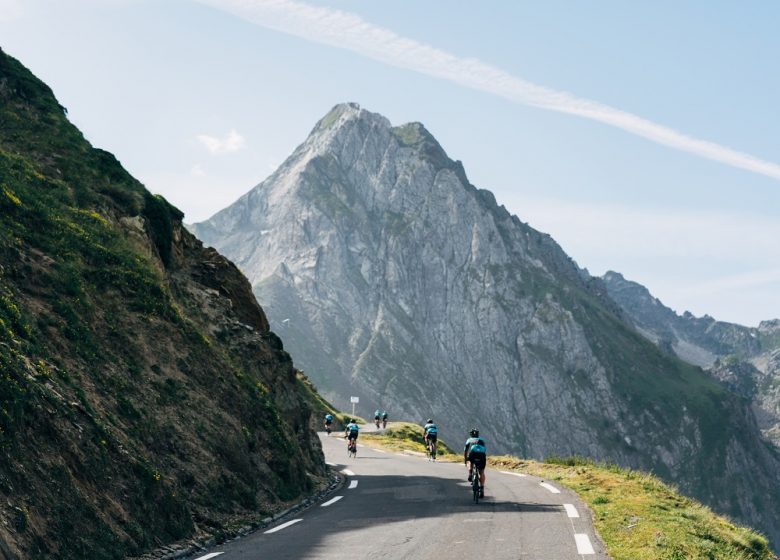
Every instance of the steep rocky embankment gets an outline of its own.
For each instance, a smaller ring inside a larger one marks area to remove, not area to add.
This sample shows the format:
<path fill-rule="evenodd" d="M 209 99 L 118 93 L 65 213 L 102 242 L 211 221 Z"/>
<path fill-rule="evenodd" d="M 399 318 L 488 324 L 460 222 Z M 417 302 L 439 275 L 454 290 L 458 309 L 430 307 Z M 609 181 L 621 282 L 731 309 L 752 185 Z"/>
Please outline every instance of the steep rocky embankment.
<path fill-rule="evenodd" d="M 582 455 L 649 469 L 717 508 L 780 538 L 777 454 L 766 448 L 746 404 L 696 368 L 664 354 L 634 331 L 608 296 L 603 282 L 582 272 L 549 236 L 535 231 L 497 204 L 491 193 L 471 186 L 460 162 L 451 161 L 432 135 L 419 123 L 394 127 L 383 117 L 349 103 L 335 108 L 318 123 L 308 138 L 268 179 L 206 222 L 193 226 L 199 236 L 229 256 L 247 274 L 275 329 L 282 333 L 300 364 L 331 400 L 345 408 L 349 395 L 359 394 L 363 408 L 386 407 L 394 418 L 435 418 L 446 438 L 455 439 L 477 424 L 489 439 L 492 451 L 515 452 L 527 457 Z"/>
<path fill-rule="evenodd" d="M 621 308 L 640 333 L 666 351 L 703 368 L 737 394 L 751 401 L 756 419 L 765 437 L 780 449 L 780 320 L 776 319 L 761 322 L 757 328 L 719 321 L 709 316 L 697 317 L 687 311 L 680 316 L 656 298 L 642 285 L 625 279 L 621 274 L 610 271 L 603 278 L 609 294 Z"/>
<path fill-rule="evenodd" d="M 243 277 L 231 262 L 203 245 L 181 226 L 181 213 L 133 179 L 109 153 L 91 147 L 67 118 L 51 92 L 17 61 L 0 51 L 0 557 L 116 559 L 204 532 L 219 534 L 235 523 L 261 517 L 278 504 L 312 490 L 326 473 L 318 440 L 310 430 L 306 390 Z"/>

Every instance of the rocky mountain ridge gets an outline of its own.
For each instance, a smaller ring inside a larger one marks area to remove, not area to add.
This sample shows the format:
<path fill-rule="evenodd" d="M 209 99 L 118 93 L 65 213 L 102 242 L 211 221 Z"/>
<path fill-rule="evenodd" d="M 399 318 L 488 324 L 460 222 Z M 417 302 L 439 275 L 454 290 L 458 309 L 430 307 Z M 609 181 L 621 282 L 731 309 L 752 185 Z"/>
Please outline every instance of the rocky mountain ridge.
<path fill-rule="evenodd" d="M 212 249 L 208 249 L 182 226 L 180 212 L 132 178 L 111 154 L 92 147 L 68 120 L 52 92 L 16 60 L 0 52 L 0 559 L 119 559 L 183 539 L 223 534 L 315 489 L 326 475 L 318 438 L 311 432 L 307 390 L 237 267 Z"/>
<path fill-rule="evenodd" d="M 696 317 L 687 311 L 679 315 L 652 295 L 646 287 L 626 279 L 617 272 L 609 271 L 603 277 L 608 292 L 642 334 L 668 352 L 673 353 L 684 360 L 704 368 L 737 394 L 751 401 L 758 424 L 767 439 L 780 448 L 780 319 L 761 321 L 757 328 L 718 321 L 710 316 Z"/>
<path fill-rule="evenodd" d="M 431 134 L 417 122 L 393 128 L 387 119 L 352 104 L 342 104 L 326 115 L 299 148 L 266 180 L 206 222 L 192 226 L 197 235 L 229 256 L 247 275 L 274 328 L 282 333 L 297 361 L 330 399 L 345 407 L 350 395 L 359 395 L 366 409 L 387 408 L 394 416 L 423 419 L 433 415 L 443 432 L 455 438 L 473 425 L 481 426 L 494 452 L 515 452 L 527 457 L 582 455 L 652 470 L 718 509 L 780 538 L 780 521 L 775 499 L 778 455 L 765 446 L 748 407 L 696 368 L 661 353 L 628 324 L 601 280 L 581 271 L 550 237 L 527 226 L 497 203 L 493 195 L 470 184 L 461 163 L 450 160 Z"/>

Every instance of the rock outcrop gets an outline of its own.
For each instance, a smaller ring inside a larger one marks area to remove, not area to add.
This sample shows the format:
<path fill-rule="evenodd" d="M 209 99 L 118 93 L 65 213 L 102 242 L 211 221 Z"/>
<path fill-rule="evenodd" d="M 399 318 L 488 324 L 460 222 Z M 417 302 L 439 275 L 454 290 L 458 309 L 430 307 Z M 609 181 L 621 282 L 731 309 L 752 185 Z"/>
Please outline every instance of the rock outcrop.
<path fill-rule="evenodd" d="M 250 285 L 234 265 L 182 228 L 181 213 L 133 179 L 111 154 L 91 147 L 67 119 L 50 90 L 14 59 L 0 51 L 0 540 L 0 557 L 120 559 L 189 537 L 218 536 L 269 514 L 287 502 L 312 491 L 326 476 L 319 441 L 311 430 L 306 390 L 253 295 Z"/>
<path fill-rule="evenodd" d="M 332 401 L 347 407 L 349 395 L 360 395 L 362 411 L 386 407 L 394 417 L 435 418 L 446 438 L 456 439 L 474 424 L 489 438 L 492 452 L 512 452 L 537 459 L 552 455 L 582 455 L 652 470 L 709 504 L 780 538 L 776 455 L 763 444 L 749 407 L 700 370 L 665 354 L 634 331 L 608 296 L 603 282 L 580 269 L 549 236 L 532 229 L 497 203 L 492 193 L 471 186 L 460 162 L 452 161 L 428 131 L 418 122 L 394 128 L 385 118 L 352 104 L 338 105 L 317 124 L 309 137 L 269 178 L 207 221 L 192 227 L 199 237 L 230 257 L 249 278 L 272 323 L 307 374 Z"/>

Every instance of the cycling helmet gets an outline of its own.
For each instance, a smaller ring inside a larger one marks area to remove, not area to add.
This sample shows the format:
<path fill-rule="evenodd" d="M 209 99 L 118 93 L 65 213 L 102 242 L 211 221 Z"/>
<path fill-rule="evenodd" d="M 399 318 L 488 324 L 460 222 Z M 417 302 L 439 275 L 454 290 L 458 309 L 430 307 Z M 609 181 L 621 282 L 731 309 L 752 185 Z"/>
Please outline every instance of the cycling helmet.
<path fill-rule="evenodd" d="M 470 432 L 470 435 L 473 437 L 478 437 L 479 435 L 479 430 L 475 428 L 472 428 Z"/>
<path fill-rule="evenodd" d="M 431 423 L 433 422 L 432 419 L 429 418 L 427 421 L 427 423 Z"/>

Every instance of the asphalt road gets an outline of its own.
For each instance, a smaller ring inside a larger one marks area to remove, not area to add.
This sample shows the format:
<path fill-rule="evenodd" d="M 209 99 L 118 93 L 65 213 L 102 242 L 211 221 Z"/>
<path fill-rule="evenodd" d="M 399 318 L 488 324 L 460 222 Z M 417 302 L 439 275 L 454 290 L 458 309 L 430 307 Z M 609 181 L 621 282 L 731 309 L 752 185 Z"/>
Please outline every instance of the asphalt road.
<path fill-rule="evenodd" d="M 321 559 L 325 560 L 380 559 L 437 559 L 462 558 L 483 560 L 584 560 L 608 558 L 595 534 L 588 511 L 574 493 L 535 477 L 515 475 L 488 469 L 484 500 L 473 504 L 466 468 L 461 464 L 431 462 L 423 457 L 384 452 L 361 446 L 355 459 L 347 457 L 345 440 L 334 434 L 329 438 L 320 435 L 327 460 L 346 475 L 346 483 L 322 503 L 254 534 L 225 544 L 195 560 Z"/>

